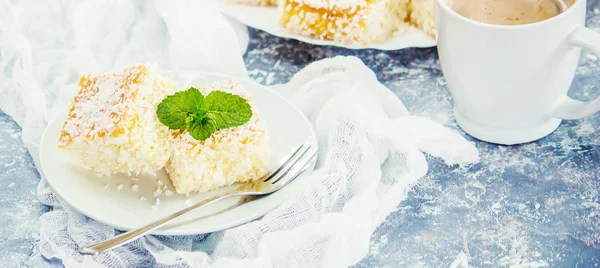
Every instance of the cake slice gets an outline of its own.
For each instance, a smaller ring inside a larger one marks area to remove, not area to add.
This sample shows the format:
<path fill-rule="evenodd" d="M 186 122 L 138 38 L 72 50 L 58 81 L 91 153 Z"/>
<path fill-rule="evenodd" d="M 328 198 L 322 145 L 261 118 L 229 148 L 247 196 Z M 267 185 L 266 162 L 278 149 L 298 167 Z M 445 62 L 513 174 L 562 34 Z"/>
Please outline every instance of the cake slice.
<path fill-rule="evenodd" d="M 370 43 L 383 41 L 391 37 L 396 30 L 407 25 L 404 21 L 408 18 L 409 0 L 345 0 L 341 1 L 335 0 L 283 0 L 280 4 L 280 23 L 288 32 L 320 39 L 332 40 L 344 43 Z"/>
<path fill-rule="evenodd" d="M 411 0 L 410 5 L 410 23 L 415 26 L 419 28 L 431 36 L 436 37 L 436 32 L 435 34 L 436 28 L 434 19 L 435 17 L 435 12 L 433 0 Z"/>
<path fill-rule="evenodd" d="M 112 74 L 92 75 L 83 76 L 79 82 L 79 91 L 72 102 L 67 119 L 62 128 L 58 144 L 59 148 L 67 150 L 72 158 L 85 168 L 90 170 L 98 175 L 109 175 L 118 173 L 137 174 L 145 172 L 151 173 L 164 167 L 169 159 L 168 128 L 159 122 L 156 115 L 156 107 L 160 101 L 168 95 L 177 91 L 176 87 L 169 81 L 156 74 L 155 69 L 145 65 L 137 65 Z"/>
<path fill-rule="evenodd" d="M 245 182 L 259 179 L 266 173 L 270 154 L 269 137 L 263 121 L 260 117 L 250 94 L 243 89 L 242 85 L 234 81 L 229 81 L 218 83 L 214 83 L 202 88 L 197 88 L 205 97 L 211 92 L 217 90 L 238 95 L 248 102 L 252 110 L 252 115 L 248 122 L 240 126 L 218 130 L 205 140 L 197 140 L 192 137 L 187 130 L 177 130 L 172 132 L 169 141 L 171 145 L 171 156 L 166 166 L 166 170 L 177 192 L 181 194 L 186 194 L 194 192 L 205 192 L 217 188 L 230 185 L 237 182 Z"/>

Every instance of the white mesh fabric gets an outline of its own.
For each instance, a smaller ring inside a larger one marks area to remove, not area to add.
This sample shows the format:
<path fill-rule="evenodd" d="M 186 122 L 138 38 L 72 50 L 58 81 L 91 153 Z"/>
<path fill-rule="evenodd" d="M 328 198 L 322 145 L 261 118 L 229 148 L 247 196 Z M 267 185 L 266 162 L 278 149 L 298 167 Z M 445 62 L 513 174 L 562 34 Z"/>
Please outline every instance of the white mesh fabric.
<path fill-rule="evenodd" d="M 395 95 L 377 81 L 376 77 L 359 59 L 339 57 L 313 63 L 300 72 L 287 84 L 273 87 L 294 102 L 313 123 L 317 132 L 320 149 L 317 168 L 312 175 L 302 180 L 303 188 L 279 207 L 261 219 L 229 230 L 208 235 L 186 236 L 147 236 L 123 247 L 95 256 L 78 255 L 78 248 L 115 236 L 116 230 L 79 214 L 56 197 L 43 177 L 37 189 L 40 200 L 54 208 L 41 217 L 39 249 L 46 258 L 59 258 L 67 267 L 345 267 L 357 262 L 367 254 L 371 234 L 386 216 L 404 199 L 411 186 L 428 171 L 423 151 L 442 158 L 449 164 L 463 164 L 477 161 L 477 149 L 459 135 L 427 119 L 410 116 Z M 85 73 L 112 70 L 137 62 L 158 62 L 161 67 L 189 71 L 194 69 L 222 72 L 241 76 L 245 75 L 235 31 L 208 1 L 170 1 L 166 2 L 128 1 L 52 1 L 46 4 L 35 1 L 19 1 L 15 3 L 0 2 L 0 109 L 12 116 L 23 127 L 23 139 L 37 163 L 40 137 L 48 121 L 69 103 L 79 76 Z M 220 64 L 208 65 L 218 58 Z"/>

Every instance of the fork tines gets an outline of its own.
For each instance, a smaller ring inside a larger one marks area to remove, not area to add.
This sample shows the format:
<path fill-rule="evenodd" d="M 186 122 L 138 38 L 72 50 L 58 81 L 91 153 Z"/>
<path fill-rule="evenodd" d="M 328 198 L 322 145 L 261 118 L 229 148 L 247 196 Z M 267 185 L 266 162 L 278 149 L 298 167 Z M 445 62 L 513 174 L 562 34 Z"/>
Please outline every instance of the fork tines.
<path fill-rule="evenodd" d="M 310 143 L 305 143 L 300 146 L 288 157 L 283 159 L 285 161 L 282 163 L 280 163 L 279 167 L 264 179 L 264 183 L 274 179 L 271 183 L 274 184 L 276 183 L 288 174 L 293 167 L 297 166 L 304 167 L 312 157 L 308 158 L 304 158 L 304 157 L 311 147 Z"/>

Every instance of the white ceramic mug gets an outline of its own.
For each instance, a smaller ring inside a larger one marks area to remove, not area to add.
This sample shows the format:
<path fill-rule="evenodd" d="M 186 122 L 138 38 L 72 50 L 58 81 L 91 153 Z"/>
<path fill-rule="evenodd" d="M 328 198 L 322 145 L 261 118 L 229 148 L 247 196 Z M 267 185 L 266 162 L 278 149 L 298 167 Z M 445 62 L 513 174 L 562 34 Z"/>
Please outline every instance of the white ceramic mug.
<path fill-rule="evenodd" d="M 444 0 L 436 0 L 436 19 L 438 35 L 438 51 L 443 73 L 454 100 L 454 110 L 457 123 L 468 134 L 478 139 L 489 142 L 508 145 L 530 142 L 541 138 L 553 132 L 559 125 L 562 119 L 576 119 L 588 116 L 600 110 L 600 98 L 587 102 L 581 102 L 567 97 L 567 92 L 574 77 L 580 54 L 580 47 L 586 48 L 600 57 L 600 34 L 584 27 L 586 12 L 586 0 L 578 0 L 569 8 L 555 17 L 536 23 L 521 25 L 494 25 L 481 23 L 464 17 L 451 10 Z"/>

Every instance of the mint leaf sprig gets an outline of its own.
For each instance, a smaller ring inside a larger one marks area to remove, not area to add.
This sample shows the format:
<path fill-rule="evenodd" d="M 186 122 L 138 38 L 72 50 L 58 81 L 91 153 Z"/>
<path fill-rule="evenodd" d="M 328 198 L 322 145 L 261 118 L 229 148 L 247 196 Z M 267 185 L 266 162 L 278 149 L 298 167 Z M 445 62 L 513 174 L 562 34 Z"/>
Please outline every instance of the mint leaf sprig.
<path fill-rule="evenodd" d="M 157 114 L 159 121 L 170 129 L 175 130 L 187 130 L 192 137 L 197 140 L 204 140 L 208 138 L 215 132 L 224 129 L 243 125 L 249 121 L 252 116 L 252 111 L 250 106 L 245 99 L 237 95 L 221 91 L 212 91 L 206 97 L 197 89 L 193 87 L 185 91 L 178 92 L 165 98 L 157 107 Z"/>

